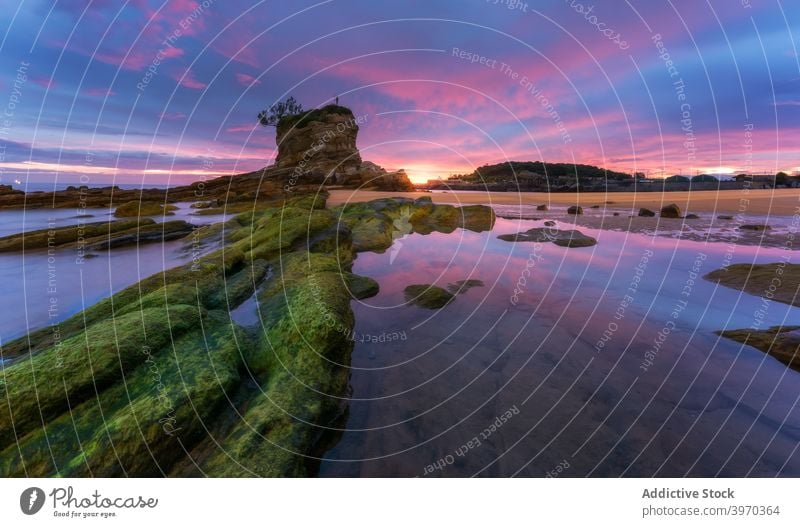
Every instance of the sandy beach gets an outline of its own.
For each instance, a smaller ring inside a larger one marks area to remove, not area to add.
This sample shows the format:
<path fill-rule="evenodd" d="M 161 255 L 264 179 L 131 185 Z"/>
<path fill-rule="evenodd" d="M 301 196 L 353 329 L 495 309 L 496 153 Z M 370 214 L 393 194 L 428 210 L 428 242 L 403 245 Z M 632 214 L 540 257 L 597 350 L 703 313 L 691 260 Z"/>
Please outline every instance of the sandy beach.
<path fill-rule="evenodd" d="M 331 207 L 347 202 L 357 202 L 395 196 L 410 197 L 430 196 L 437 203 L 460 204 L 536 205 L 541 204 L 590 206 L 608 204 L 616 208 L 629 207 L 636 209 L 643 207 L 657 210 L 665 204 L 677 203 L 684 212 L 691 213 L 750 214 L 783 216 L 794 215 L 800 207 L 800 189 L 755 189 L 747 191 L 706 191 L 583 193 L 527 193 L 467 191 L 455 192 L 385 192 L 347 189 L 331 189 L 328 203 Z"/>

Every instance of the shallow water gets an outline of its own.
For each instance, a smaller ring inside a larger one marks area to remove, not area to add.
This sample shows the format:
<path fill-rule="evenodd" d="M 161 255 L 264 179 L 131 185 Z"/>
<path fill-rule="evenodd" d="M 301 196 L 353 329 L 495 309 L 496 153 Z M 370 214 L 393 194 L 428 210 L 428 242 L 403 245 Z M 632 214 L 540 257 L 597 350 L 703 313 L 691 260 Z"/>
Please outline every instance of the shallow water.
<path fill-rule="evenodd" d="M 164 243 L 154 243 L 97 252 L 95 257 L 80 259 L 74 248 L 59 248 L 50 259 L 45 251 L 8 254 L 0 254 L 0 278 L 3 284 L 3 304 L 15 308 L 0 310 L 0 344 L 8 342 L 29 332 L 64 320 L 88 307 L 157 272 L 190 262 L 193 255 L 186 248 L 185 242 L 178 240 Z"/>
<path fill-rule="evenodd" d="M 0 210 L 0 237 L 43 229 L 65 227 L 82 223 L 89 223 L 118 220 L 113 215 L 114 209 L 104 208 L 92 208 L 79 211 L 73 208 L 66 209 L 62 208 L 41 208 L 24 210 L 14 209 Z M 234 215 L 232 214 L 198 215 L 197 210 L 190 207 L 192 203 L 184 202 L 174 203 L 178 208 L 173 215 L 166 216 L 162 215 L 150 216 L 154 221 L 159 222 L 174 220 L 183 220 L 196 225 L 205 225 L 225 221 Z"/>
<path fill-rule="evenodd" d="M 567 249 L 550 244 L 506 243 L 495 237 L 542 225 L 541 221 L 499 219 L 492 233 L 457 232 L 407 236 L 383 254 L 363 253 L 356 260 L 353 271 L 379 280 L 380 295 L 354 304 L 357 335 L 405 334 L 407 339 L 356 339 L 352 362 L 352 395 L 344 433 L 321 461 L 321 476 L 586 476 L 745 476 L 800 475 L 800 375 L 762 352 L 715 335 L 714 330 L 750 327 L 760 318 L 762 326 L 800 322 L 800 309 L 773 302 L 764 309 L 760 298 L 710 283 L 700 277 L 728 262 L 775 262 L 788 253 L 795 264 L 799 257 L 780 249 L 699 242 L 580 227 L 581 231 L 598 239 L 595 247 Z M 408 284 L 433 283 L 442 286 L 471 277 L 485 283 L 462 294 L 441 310 L 432 311 L 406 305 L 402 291 Z M 531 275 L 520 280 L 527 266 Z"/>

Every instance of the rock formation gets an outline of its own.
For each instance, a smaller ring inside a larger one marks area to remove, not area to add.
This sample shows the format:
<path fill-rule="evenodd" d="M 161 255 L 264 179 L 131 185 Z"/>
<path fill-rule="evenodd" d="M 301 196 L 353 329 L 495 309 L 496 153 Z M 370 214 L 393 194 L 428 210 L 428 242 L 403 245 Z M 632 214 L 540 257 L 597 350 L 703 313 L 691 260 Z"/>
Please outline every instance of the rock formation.
<path fill-rule="evenodd" d="M 349 108 L 334 105 L 283 118 L 278 124 L 276 138 L 278 153 L 275 164 L 265 170 L 266 178 L 279 181 L 285 189 L 308 185 L 340 185 L 352 187 L 399 191 L 410 191 L 414 188 L 404 170 L 390 172 L 371 162 L 363 162 L 356 144 L 359 127 L 364 118 L 356 118 Z"/>
<path fill-rule="evenodd" d="M 660 213 L 661 217 L 666 218 L 681 218 L 681 210 L 678 205 L 673 203 L 662 207 Z"/>
<path fill-rule="evenodd" d="M 167 189 L 148 188 L 138 189 L 123 189 L 117 186 L 95 188 L 71 186 L 64 190 L 27 192 L 15 190 L 7 185 L 0 185 L 0 208 L 64 208 L 117 207 L 128 202 L 151 202 L 164 204 L 178 202 L 203 202 L 205 214 L 246 211 L 253 203 L 279 199 L 289 191 L 316 191 L 320 185 L 341 185 L 349 187 L 395 191 L 413 191 L 414 187 L 403 170 L 390 172 L 371 162 L 363 162 L 356 146 L 359 124 L 364 122 L 364 117 L 356 118 L 349 108 L 331 105 L 322 108 L 287 117 L 278 122 L 277 133 L 278 154 L 275 164 L 253 172 L 209 179 Z"/>
<path fill-rule="evenodd" d="M 656 215 L 654 211 L 651 210 L 646 208 L 640 208 L 638 215 L 640 217 L 653 217 Z"/>
<path fill-rule="evenodd" d="M 337 179 L 342 179 L 359 171 L 362 163 L 356 144 L 357 135 L 359 128 L 357 120 L 349 109 L 336 106 L 330 106 L 322 109 L 284 118 L 278 125 L 276 139 L 278 150 L 275 167 L 282 169 L 299 167 L 305 177 L 321 182 L 330 175 Z"/>

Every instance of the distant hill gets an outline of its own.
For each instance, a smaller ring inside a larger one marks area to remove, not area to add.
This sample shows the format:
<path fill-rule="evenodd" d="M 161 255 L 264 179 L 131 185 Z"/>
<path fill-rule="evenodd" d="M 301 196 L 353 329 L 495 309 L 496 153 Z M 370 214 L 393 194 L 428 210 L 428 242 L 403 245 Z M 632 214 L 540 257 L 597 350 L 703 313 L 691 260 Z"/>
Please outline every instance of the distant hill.
<path fill-rule="evenodd" d="M 471 174 L 454 177 L 464 181 L 484 181 L 488 182 L 503 181 L 514 181 L 514 174 L 518 175 L 523 172 L 528 172 L 545 176 L 549 179 L 562 178 L 580 179 L 587 178 L 611 179 L 620 181 L 632 179 L 632 175 L 600 168 L 596 166 L 580 164 L 558 163 L 547 163 L 539 161 L 512 161 L 491 165 L 484 165 Z"/>
<path fill-rule="evenodd" d="M 547 163 L 539 161 L 529 162 L 511 161 L 502 163 L 482 166 L 470 174 L 453 175 L 445 181 L 437 182 L 432 181 L 427 185 L 431 188 L 447 187 L 451 188 L 478 189 L 478 187 L 493 190 L 569 190 L 588 189 L 611 186 L 625 186 L 634 184 L 634 177 L 629 174 L 604 169 L 590 165 L 562 163 Z"/>

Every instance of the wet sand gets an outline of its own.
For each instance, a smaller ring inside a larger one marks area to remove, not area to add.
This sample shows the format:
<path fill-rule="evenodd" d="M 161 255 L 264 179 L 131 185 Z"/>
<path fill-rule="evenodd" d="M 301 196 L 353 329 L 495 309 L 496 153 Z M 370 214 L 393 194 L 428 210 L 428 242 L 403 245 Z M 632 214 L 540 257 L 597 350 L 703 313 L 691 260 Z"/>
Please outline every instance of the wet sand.
<path fill-rule="evenodd" d="M 331 189 L 328 204 L 333 206 L 350 201 L 366 201 L 393 196 L 410 197 L 431 196 L 434 202 L 456 204 L 531 205 L 545 204 L 554 205 L 578 205 L 589 207 L 608 203 L 616 208 L 626 208 L 636 209 L 644 207 L 658 211 L 664 204 L 677 203 L 685 213 L 751 214 L 787 216 L 795 214 L 800 206 L 800 189 L 764 189 L 713 191 L 583 193 L 574 193 L 494 192 L 464 191 L 452 192 L 389 192 L 346 189 Z"/>

